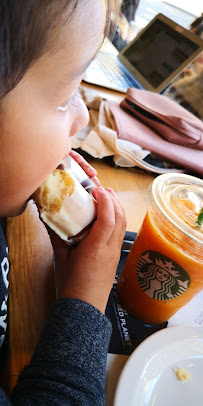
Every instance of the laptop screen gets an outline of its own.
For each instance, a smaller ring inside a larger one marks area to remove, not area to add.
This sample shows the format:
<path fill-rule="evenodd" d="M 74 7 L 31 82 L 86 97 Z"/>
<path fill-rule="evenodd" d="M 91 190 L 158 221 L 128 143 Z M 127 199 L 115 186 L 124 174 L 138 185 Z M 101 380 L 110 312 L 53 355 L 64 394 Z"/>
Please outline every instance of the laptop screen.
<path fill-rule="evenodd" d="M 159 86 L 165 80 L 198 49 L 198 45 L 188 39 L 179 32 L 169 26 L 164 22 L 157 19 L 150 25 L 148 29 L 144 31 L 126 51 L 124 51 L 123 55 L 144 78 L 155 88 Z"/>

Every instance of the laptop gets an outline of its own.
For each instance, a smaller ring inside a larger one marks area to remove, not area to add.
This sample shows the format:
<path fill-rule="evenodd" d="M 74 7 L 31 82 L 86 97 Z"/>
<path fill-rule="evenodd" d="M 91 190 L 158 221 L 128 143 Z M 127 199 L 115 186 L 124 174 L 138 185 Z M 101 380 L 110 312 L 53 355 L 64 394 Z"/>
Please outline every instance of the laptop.
<path fill-rule="evenodd" d="M 83 80 L 89 83 L 119 91 L 125 93 L 129 87 L 132 87 L 162 93 L 173 80 L 190 64 L 194 61 L 203 50 L 203 40 L 194 34 L 179 25 L 162 14 L 158 14 L 117 56 L 109 53 L 100 51 L 91 63 L 85 73 Z"/>

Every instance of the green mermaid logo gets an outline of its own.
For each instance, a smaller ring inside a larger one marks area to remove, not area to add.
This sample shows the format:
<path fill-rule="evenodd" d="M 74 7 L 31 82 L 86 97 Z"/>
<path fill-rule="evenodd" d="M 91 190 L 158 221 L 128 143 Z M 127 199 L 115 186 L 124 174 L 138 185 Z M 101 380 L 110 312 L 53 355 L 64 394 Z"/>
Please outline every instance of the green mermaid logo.
<path fill-rule="evenodd" d="M 173 299 L 179 296 L 185 292 L 189 288 L 191 281 L 189 276 L 185 270 L 169 258 L 162 254 L 155 251 L 145 251 L 140 257 L 137 264 L 137 276 L 138 282 L 142 290 L 149 296 L 154 299 L 161 300 L 168 300 Z"/>

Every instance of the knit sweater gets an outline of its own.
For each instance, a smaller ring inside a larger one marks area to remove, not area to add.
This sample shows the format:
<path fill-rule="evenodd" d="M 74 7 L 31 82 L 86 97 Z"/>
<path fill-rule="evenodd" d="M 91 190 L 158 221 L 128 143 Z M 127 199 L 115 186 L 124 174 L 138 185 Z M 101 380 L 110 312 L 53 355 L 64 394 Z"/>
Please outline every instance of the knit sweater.
<path fill-rule="evenodd" d="M 18 382 L 11 395 L 11 399 L 9 400 L 2 389 L 0 389 L 0 406 L 40 406 L 44 405 L 59 406 L 67 406 L 71 405 L 80 406 L 103 406 L 105 402 L 104 392 L 106 360 L 111 333 L 111 325 L 107 318 L 94 307 L 87 303 L 73 298 L 57 300 L 52 308 L 48 319 L 36 348 L 32 359 L 30 363 L 21 373 L 19 377 Z M 5 308 L 4 304 L 5 282 L 5 278 L 2 286 L 0 284 L 0 309 Z M 2 235 L 0 237 L 0 261 L 1 265 L 6 253 Z M 0 336 L 5 335 L 5 328 L 4 331 L 0 331 Z"/>

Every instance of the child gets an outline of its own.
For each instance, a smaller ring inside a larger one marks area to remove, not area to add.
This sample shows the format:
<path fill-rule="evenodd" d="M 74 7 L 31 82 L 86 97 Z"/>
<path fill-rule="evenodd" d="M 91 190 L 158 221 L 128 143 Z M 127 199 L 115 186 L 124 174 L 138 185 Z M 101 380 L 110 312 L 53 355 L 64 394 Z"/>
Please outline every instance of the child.
<path fill-rule="evenodd" d="M 23 212 L 30 197 L 43 180 L 57 167 L 60 161 L 70 153 L 70 137 L 88 123 L 87 110 L 76 91 L 85 70 L 99 48 L 108 27 L 108 20 L 116 1 L 94 0 L 1 0 L 0 5 L 0 141 L 1 148 L 0 171 L 0 217 L 15 216 Z M 98 203 L 97 219 L 86 238 L 75 248 L 70 248 L 55 235 L 51 235 L 55 254 L 56 287 L 58 298 L 51 310 L 49 317 L 30 364 L 22 372 L 9 400 L 0 388 L 0 405 L 30 406 L 35 405 L 104 405 L 104 381 L 106 358 L 111 331 L 110 323 L 104 315 L 106 305 L 116 271 L 126 224 L 125 215 L 112 189 L 105 190 L 99 186 L 94 192 L 94 196 Z M 3 240 L 0 235 L 0 337 L 2 342 L 5 334 L 8 278 L 8 264 Z M 71 153 L 91 177 L 95 176 L 95 172 L 80 156 Z"/>

